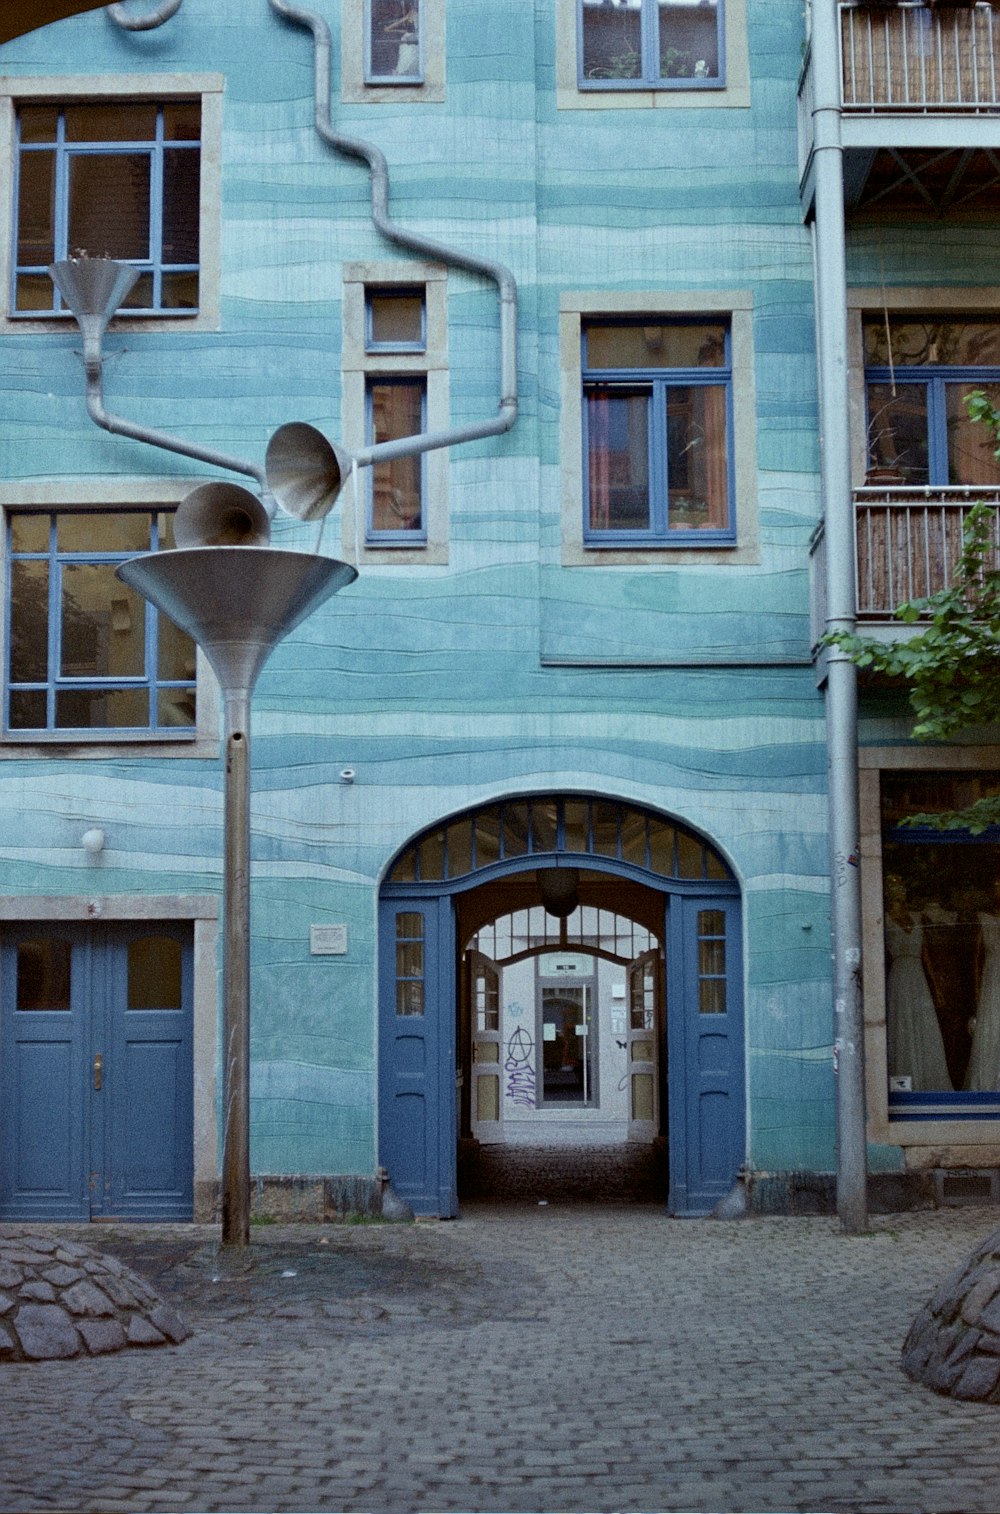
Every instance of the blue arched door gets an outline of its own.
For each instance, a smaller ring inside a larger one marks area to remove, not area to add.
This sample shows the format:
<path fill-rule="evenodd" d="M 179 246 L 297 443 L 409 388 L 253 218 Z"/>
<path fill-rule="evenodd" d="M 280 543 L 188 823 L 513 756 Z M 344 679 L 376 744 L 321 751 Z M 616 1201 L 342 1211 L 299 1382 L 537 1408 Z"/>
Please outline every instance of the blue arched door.
<path fill-rule="evenodd" d="M 396 860 L 383 887 L 380 907 L 379 1158 L 397 1192 L 420 1214 L 448 1217 L 457 1213 L 457 1076 L 471 1071 L 458 1065 L 458 978 L 455 901 L 486 885 L 553 867 L 577 867 L 606 880 L 609 908 L 614 908 L 617 879 L 642 884 L 659 919 L 666 951 L 666 1033 L 659 1053 L 666 1058 L 670 1211 L 679 1214 L 706 1213 L 731 1188 L 745 1157 L 745 1068 L 739 887 L 725 862 L 704 838 L 657 814 L 614 801 L 576 796 L 530 796 L 467 813 L 416 839 Z"/>

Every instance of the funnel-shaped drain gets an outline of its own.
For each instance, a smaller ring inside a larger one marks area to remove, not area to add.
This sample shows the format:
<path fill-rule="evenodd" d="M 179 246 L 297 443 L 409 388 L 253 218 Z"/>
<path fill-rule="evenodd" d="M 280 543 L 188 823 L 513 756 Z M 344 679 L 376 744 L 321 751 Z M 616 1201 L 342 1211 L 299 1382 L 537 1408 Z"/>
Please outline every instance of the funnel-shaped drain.
<path fill-rule="evenodd" d="M 266 476 L 271 492 L 284 510 L 302 521 L 320 520 L 330 511 L 350 471 L 351 459 L 345 451 L 331 442 L 313 426 L 303 422 L 292 422 L 281 426 L 270 438 L 266 455 Z"/>
<path fill-rule="evenodd" d="M 219 546 L 175 550 L 141 555 L 120 565 L 116 575 L 162 610 L 205 651 L 225 694 L 243 691 L 249 698 L 259 673 L 275 645 L 318 605 L 357 577 L 356 569 L 342 562 L 305 553 L 244 546 Z"/>
<path fill-rule="evenodd" d="M 91 322 L 102 332 L 138 279 L 140 272 L 137 268 L 106 258 L 79 257 L 52 263 L 49 272 L 63 299 L 82 327 L 85 321 Z"/>

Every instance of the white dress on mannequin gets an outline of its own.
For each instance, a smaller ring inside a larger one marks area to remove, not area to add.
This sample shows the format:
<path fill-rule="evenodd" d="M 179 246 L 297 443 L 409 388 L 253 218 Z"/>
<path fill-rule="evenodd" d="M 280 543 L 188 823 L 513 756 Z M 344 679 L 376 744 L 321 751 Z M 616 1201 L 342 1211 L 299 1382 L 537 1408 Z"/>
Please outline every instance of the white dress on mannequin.
<path fill-rule="evenodd" d="M 890 1076 L 910 1076 L 912 1091 L 952 1091 L 938 1017 L 922 962 L 923 929 L 919 916 L 910 916 L 910 929 L 890 917 L 885 918 L 885 933 L 890 962 L 887 984 L 887 1021 Z"/>
<path fill-rule="evenodd" d="M 1000 917 L 980 911 L 977 916 L 984 950 L 983 966 L 976 1013 L 976 1024 L 966 1083 L 969 1090 L 996 1090 L 1000 1085 Z"/>

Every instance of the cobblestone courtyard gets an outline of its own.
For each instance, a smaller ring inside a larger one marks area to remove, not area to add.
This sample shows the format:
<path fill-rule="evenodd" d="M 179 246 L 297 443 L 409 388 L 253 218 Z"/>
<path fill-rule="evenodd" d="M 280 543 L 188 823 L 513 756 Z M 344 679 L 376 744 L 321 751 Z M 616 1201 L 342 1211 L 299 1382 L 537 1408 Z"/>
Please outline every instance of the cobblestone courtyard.
<path fill-rule="evenodd" d="M 991 1514 L 1000 1507 L 1000 1410 L 942 1399 L 908 1381 L 898 1369 L 899 1346 L 913 1316 L 944 1275 L 998 1222 L 997 1209 L 962 1209 L 878 1218 L 870 1236 L 850 1240 L 829 1218 L 755 1219 L 737 1223 L 671 1220 L 657 1207 L 466 1206 L 458 1222 L 411 1226 L 255 1227 L 249 1257 L 220 1254 L 208 1227 L 26 1227 L 100 1247 L 139 1271 L 194 1327 L 192 1338 L 178 1346 L 73 1361 L 5 1365 L 0 1410 L 0 1507 L 12 1511 L 411 1511 L 818 1510 L 908 1514 Z"/>

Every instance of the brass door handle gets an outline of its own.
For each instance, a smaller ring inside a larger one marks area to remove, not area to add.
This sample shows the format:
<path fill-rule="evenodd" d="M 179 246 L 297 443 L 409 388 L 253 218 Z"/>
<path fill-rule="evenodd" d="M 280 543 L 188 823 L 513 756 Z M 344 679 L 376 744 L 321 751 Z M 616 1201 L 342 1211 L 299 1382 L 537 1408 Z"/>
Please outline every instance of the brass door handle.
<path fill-rule="evenodd" d="M 93 1065 L 94 1085 L 94 1089 L 98 1091 L 102 1088 L 102 1083 L 103 1063 L 102 1056 L 99 1052 L 95 1057 Z"/>

